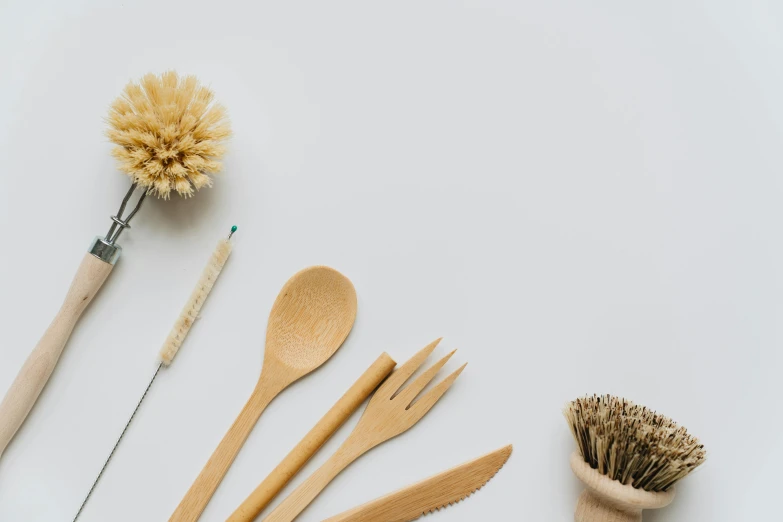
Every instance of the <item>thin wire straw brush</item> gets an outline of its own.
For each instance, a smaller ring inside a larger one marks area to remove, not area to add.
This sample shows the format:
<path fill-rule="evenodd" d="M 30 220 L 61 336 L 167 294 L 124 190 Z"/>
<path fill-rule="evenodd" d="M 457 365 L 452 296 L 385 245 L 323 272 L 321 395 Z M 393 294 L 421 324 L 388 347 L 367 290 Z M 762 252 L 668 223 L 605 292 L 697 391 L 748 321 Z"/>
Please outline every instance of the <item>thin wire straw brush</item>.
<path fill-rule="evenodd" d="M 199 317 L 200 311 L 218 278 L 232 250 L 231 236 L 237 231 L 237 227 L 233 226 L 229 235 L 219 241 L 200 277 L 191 295 L 174 324 L 172 329 L 159 352 L 159 364 L 146 388 L 88 492 L 73 520 L 75 522 L 81 514 L 130 425 L 161 369 L 170 365 L 184 342 L 192 326 Z"/>

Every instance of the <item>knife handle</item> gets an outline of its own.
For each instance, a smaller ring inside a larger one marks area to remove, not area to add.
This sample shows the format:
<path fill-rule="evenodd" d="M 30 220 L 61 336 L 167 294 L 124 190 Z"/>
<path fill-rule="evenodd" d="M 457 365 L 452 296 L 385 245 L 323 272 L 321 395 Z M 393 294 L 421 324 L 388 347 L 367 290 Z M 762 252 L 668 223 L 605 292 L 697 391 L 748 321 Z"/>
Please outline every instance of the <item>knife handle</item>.
<path fill-rule="evenodd" d="M 361 505 L 349 511 L 323 520 L 322 522 L 367 522 L 369 521 L 363 520 L 363 516 L 361 512 L 366 509 L 366 505 Z"/>

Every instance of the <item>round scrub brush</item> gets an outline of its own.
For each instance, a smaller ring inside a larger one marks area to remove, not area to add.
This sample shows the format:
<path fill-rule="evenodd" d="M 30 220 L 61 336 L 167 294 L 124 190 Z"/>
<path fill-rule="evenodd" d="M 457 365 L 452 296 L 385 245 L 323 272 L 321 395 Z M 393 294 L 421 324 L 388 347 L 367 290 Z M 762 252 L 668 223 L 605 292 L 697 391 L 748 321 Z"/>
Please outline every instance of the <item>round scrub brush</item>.
<path fill-rule="evenodd" d="M 149 74 L 138 84 L 130 83 L 110 108 L 108 137 L 116 145 L 112 153 L 119 162 L 119 166 L 131 179 L 131 184 L 105 237 L 96 237 L 84 257 L 59 312 L 24 364 L 0 405 L 0 456 L 22 424 L 49 378 L 78 319 L 107 278 L 120 255 L 121 248 L 116 241 L 138 211 L 148 193 L 167 200 L 173 191 L 188 198 L 201 188 L 212 184 L 210 175 L 221 170 L 220 160 L 224 153 L 222 142 L 231 134 L 224 108 L 213 101 L 214 93 L 199 84 L 195 77 L 180 77 L 173 71 L 158 76 Z M 134 192 L 139 194 L 134 208 L 125 216 L 125 211 Z"/>
<path fill-rule="evenodd" d="M 575 522 L 641 522 L 643 509 L 662 508 L 674 499 L 674 484 L 704 462 L 706 453 L 702 444 L 685 429 L 667 417 L 618 397 L 605 395 L 580 398 L 568 403 L 564 412 L 579 450 L 571 455 L 571 468 L 586 487 L 579 498 L 575 513 Z"/>

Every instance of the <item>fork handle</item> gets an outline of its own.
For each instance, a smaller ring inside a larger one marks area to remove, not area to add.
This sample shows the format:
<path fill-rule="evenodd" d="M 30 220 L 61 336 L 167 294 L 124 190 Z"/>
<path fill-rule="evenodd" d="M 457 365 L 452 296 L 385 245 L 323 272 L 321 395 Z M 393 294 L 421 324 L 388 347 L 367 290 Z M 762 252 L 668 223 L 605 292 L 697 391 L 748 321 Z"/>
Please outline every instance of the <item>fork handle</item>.
<path fill-rule="evenodd" d="M 317 470 L 304 482 L 297 487 L 282 503 L 275 508 L 269 516 L 265 518 L 263 522 L 290 522 L 296 519 L 299 515 L 321 492 L 337 475 L 369 449 L 352 443 L 353 437 L 349 437 L 337 451 Z"/>
<path fill-rule="evenodd" d="M 391 372 L 396 364 L 388 354 L 383 353 L 362 375 L 312 429 L 231 515 L 225 522 L 253 522 L 261 512 L 334 433 L 359 407 Z"/>

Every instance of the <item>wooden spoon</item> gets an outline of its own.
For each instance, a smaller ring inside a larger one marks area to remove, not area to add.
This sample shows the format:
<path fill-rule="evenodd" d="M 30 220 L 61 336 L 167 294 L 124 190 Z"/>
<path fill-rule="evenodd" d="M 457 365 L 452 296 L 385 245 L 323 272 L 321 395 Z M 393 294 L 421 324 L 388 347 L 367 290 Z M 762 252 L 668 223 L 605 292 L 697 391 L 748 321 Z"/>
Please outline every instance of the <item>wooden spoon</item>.
<path fill-rule="evenodd" d="M 268 320 L 265 355 L 261 374 L 254 390 L 246 404 L 169 520 L 171 522 L 193 522 L 199 518 L 264 409 L 283 389 L 320 366 L 333 355 L 347 337 L 354 323 L 357 307 L 356 293 L 352 283 L 336 270 L 321 265 L 299 271 L 283 287 L 274 304 Z"/>

